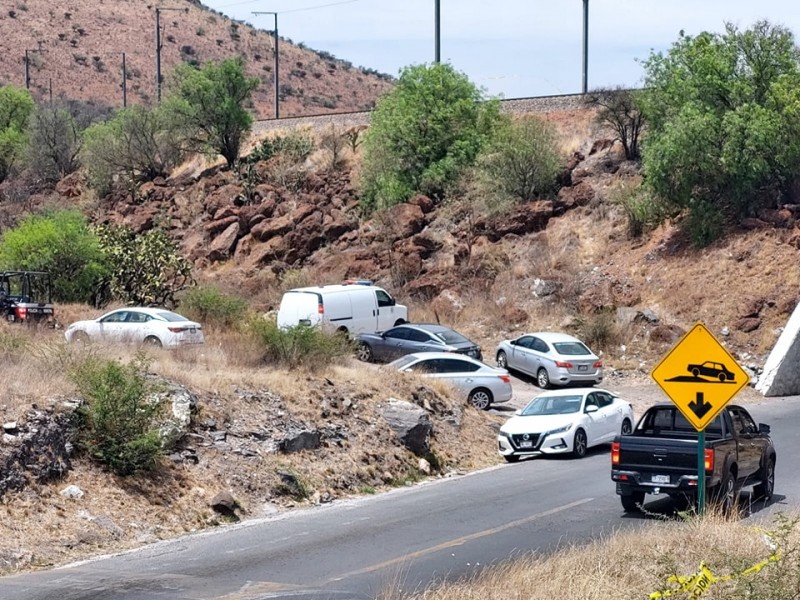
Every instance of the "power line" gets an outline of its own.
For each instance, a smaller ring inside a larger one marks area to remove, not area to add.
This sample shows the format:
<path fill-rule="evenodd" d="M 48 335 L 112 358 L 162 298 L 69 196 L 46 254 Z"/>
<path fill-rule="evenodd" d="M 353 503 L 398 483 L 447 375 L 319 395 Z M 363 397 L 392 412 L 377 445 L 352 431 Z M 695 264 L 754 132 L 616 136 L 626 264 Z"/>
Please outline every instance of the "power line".
<path fill-rule="evenodd" d="M 335 6 L 357 2 L 361 0 L 342 0 L 342 1 L 319 5 L 282 11 L 278 11 L 282 14 L 306 11 Z M 250 4 L 253 4 L 257 2 L 261 2 L 263 0 L 241 0 L 243 1 L 222 5 L 217 8 L 221 9 Z"/>
<path fill-rule="evenodd" d="M 327 4 L 289 10 L 281 11 L 281 14 L 285 14 L 290 13 L 306 11 L 335 6 L 358 2 L 361 0 L 343 0 L 341 1 Z"/>

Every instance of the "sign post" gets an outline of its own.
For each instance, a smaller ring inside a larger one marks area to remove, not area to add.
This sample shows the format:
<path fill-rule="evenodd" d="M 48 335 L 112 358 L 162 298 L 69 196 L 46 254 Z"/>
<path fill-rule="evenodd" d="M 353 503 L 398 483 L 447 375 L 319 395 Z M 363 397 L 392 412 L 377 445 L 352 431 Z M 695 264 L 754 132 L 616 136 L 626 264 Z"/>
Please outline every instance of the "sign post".
<path fill-rule="evenodd" d="M 651 372 L 651 376 L 694 428 L 698 431 L 697 462 L 698 511 L 703 514 L 705 501 L 705 429 L 720 413 L 728 403 L 749 382 L 749 376 L 733 357 L 708 330 L 703 323 L 698 323 L 685 334 L 662 359 Z"/>

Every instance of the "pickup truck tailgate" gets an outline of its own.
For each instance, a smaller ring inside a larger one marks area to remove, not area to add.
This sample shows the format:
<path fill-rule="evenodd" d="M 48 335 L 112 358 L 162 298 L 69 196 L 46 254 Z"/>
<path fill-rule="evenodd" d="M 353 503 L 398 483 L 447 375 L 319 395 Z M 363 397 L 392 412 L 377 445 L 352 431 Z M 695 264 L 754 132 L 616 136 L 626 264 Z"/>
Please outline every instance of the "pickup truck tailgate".
<path fill-rule="evenodd" d="M 657 438 L 646 436 L 621 436 L 620 441 L 620 464 L 623 470 L 634 472 L 638 483 L 643 485 L 666 486 L 674 486 L 679 484 L 681 478 L 685 478 L 688 473 L 697 474 L 697 437 L 691 435 L 683 439 L 677 438 L 673 439 Z"/>

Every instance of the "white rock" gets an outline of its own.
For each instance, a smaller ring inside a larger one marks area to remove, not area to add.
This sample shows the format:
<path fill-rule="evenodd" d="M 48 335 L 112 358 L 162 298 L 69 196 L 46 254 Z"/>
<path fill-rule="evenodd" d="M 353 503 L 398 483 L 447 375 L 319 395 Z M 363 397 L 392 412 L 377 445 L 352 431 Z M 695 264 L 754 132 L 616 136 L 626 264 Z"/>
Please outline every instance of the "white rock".
<path fill-rule="evenodd" d="M 70 485 L 63 489 L 59 492 L 62 497 L 75 499 L 84 497 L 84 493 L 77 485 Z"/>

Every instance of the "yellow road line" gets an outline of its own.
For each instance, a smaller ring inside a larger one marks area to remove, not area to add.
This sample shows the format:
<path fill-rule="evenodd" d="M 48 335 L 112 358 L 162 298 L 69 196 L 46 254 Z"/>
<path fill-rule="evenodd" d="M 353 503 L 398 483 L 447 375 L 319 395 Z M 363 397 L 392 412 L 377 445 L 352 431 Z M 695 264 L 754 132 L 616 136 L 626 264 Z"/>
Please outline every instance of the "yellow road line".
<path fill-rule="evenodd" d="M 532 515 L 528 517 L 507 523 L 497 527 L 477 532 L 464 536 L 427 548 L 423 549 L 367 567 L 349 572 L 330 579 L 326 583 L 342 580 L 346 578 L 376 571 L 446 549 L 462 545 L 470 541 L 493 535 L 502 531 L 516 527 L 544 517 L 559 513 L 592 501 L 594 498 L 585 498 L 560 507 Z"/>

